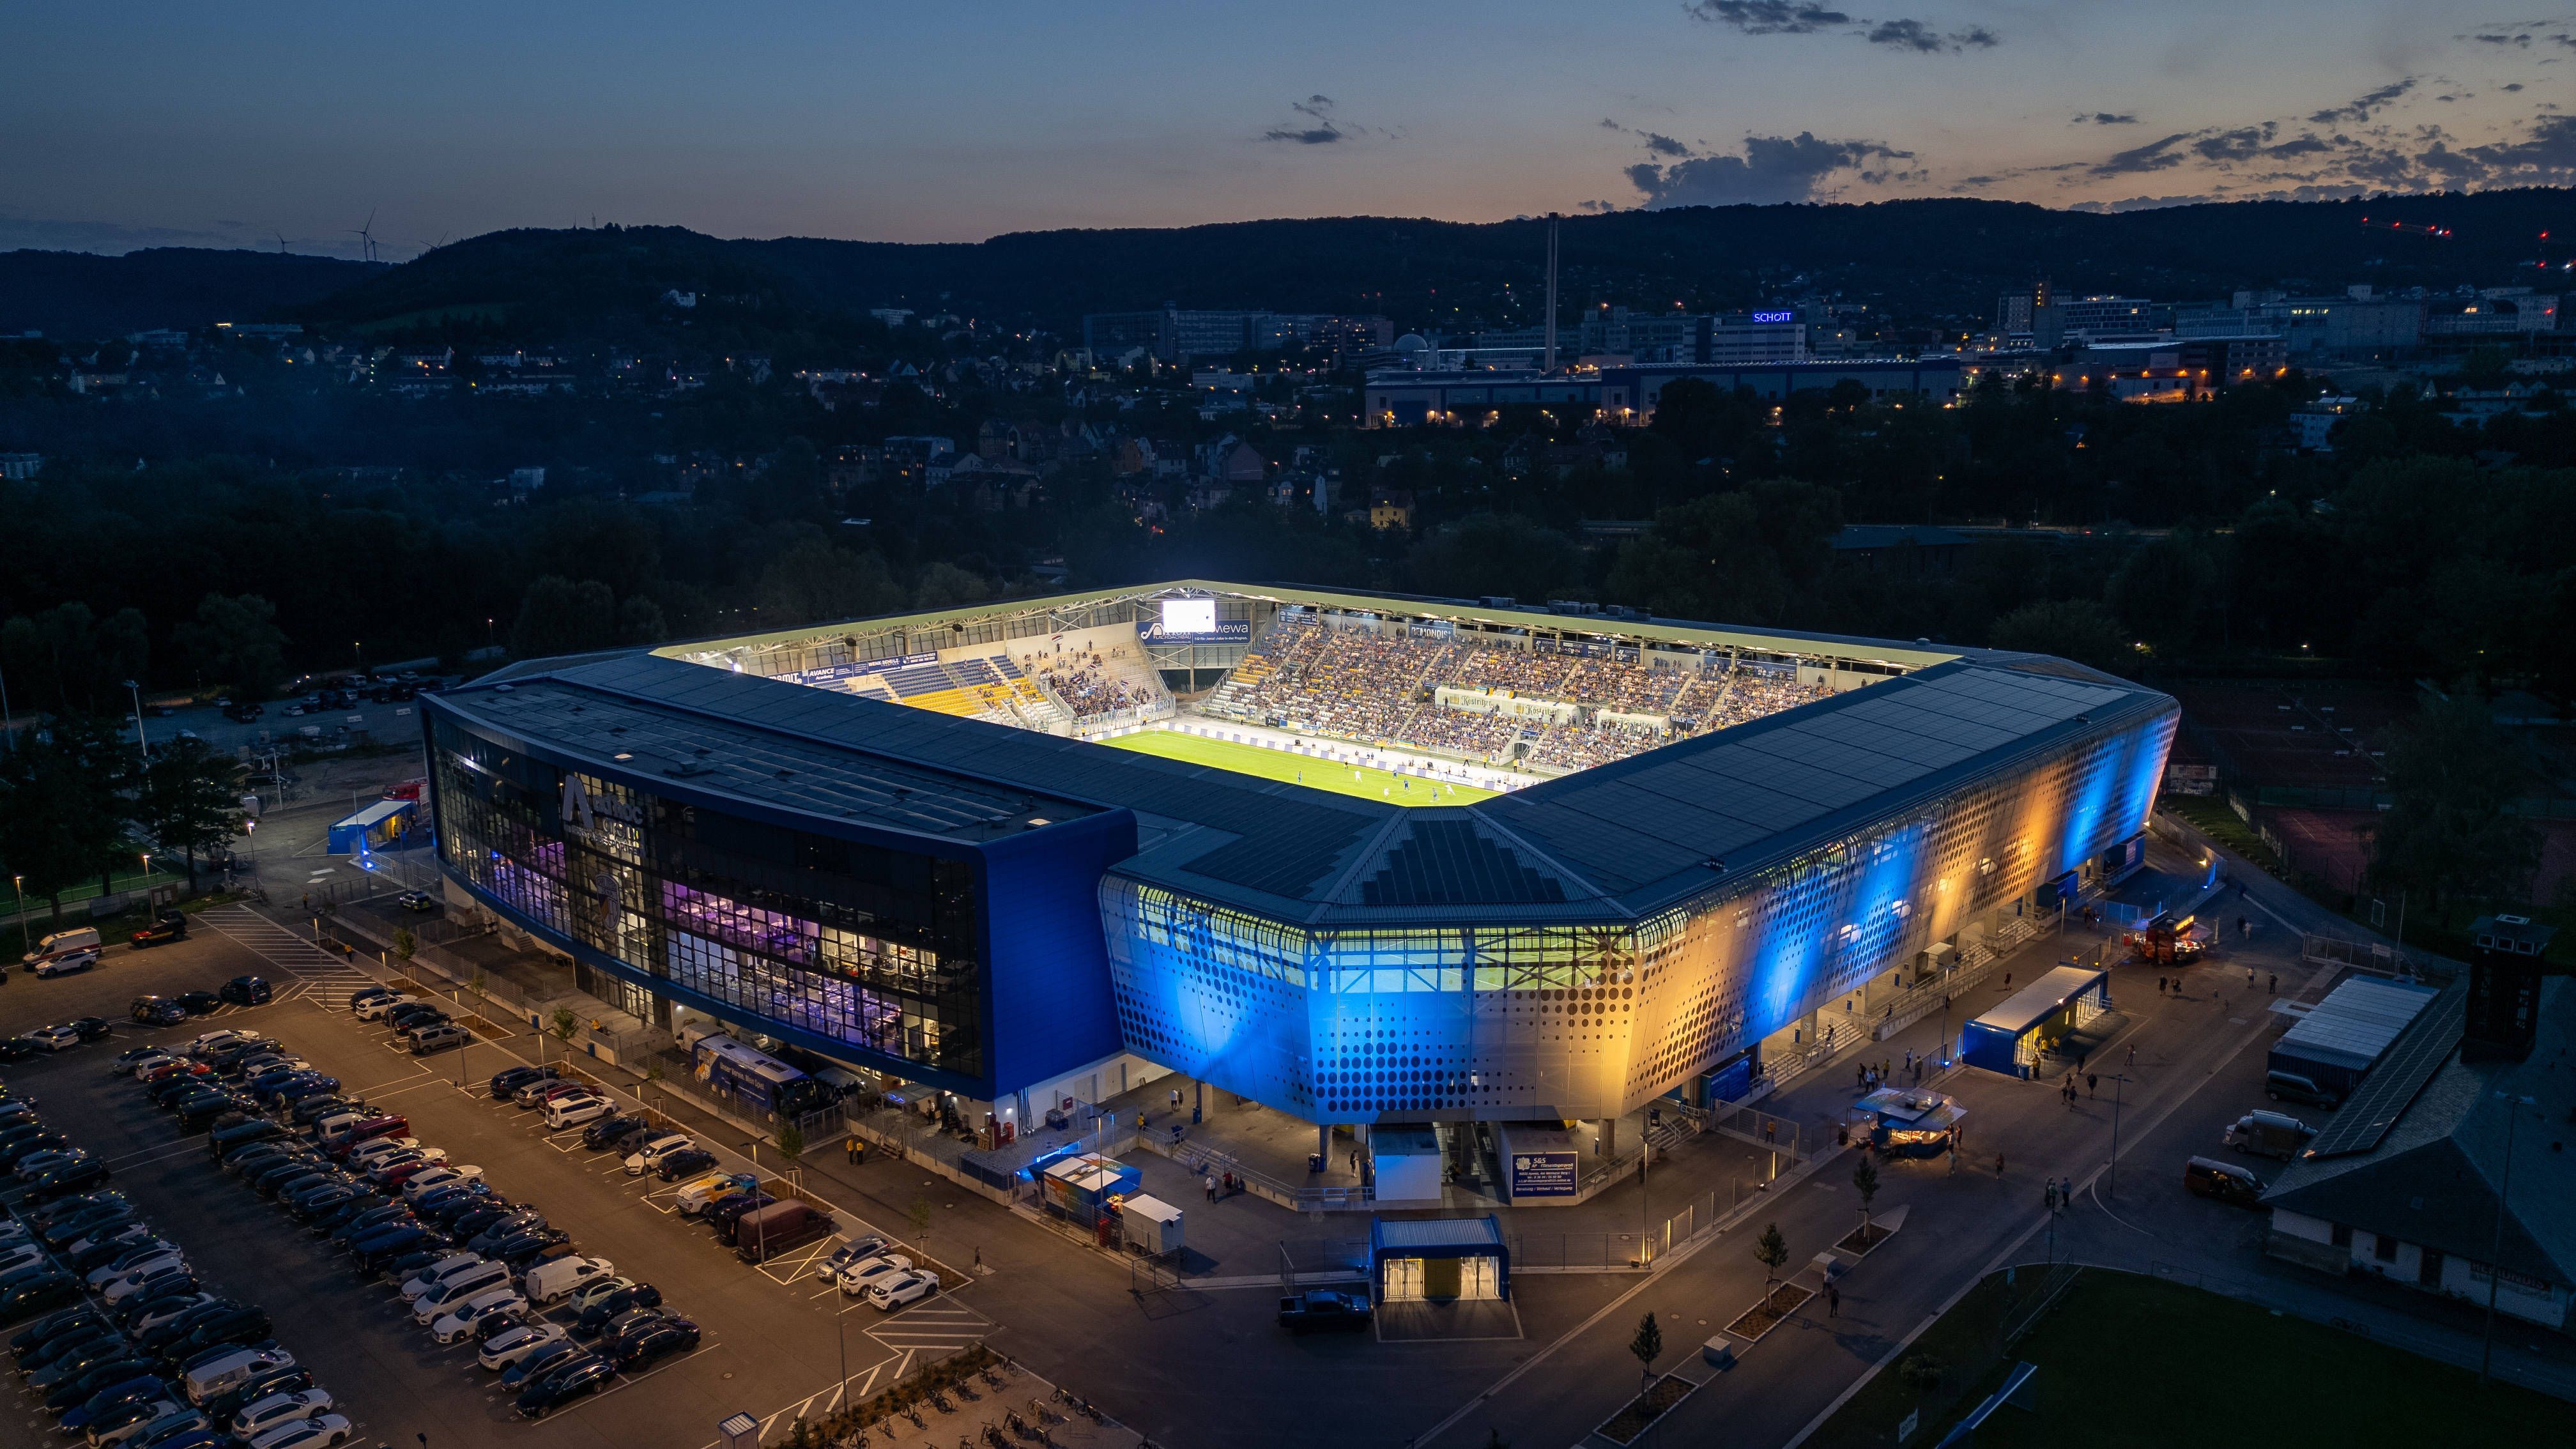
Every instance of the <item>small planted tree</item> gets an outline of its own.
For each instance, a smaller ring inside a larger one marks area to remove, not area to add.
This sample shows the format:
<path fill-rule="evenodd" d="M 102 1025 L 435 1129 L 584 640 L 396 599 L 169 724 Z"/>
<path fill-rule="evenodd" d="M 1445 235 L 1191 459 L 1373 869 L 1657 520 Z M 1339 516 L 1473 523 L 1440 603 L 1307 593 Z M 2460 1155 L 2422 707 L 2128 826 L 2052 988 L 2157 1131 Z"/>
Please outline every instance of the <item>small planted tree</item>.
<path fill-rule="evenodd" d="M 931 1225 L 932 1207 L 928 1199 L 917 1193 L 909 1206 L 908 1216 L 916 1243 L 925 1242 Z"/>
<path fill-rule="evenodd" d="M 1929 1394 L 1939 1386 L 1946 1371 L 1946 1364 L 1929 1353 L 1917 1352 L 1907 1356 L 1897 1365 L 1900 1380 L 1921 1394 Z"/>
<path fill-rule="evenodd" d="M 1852 1177 L 1853 1184 L 1860 1198 L 1864 1230 L 1870 1224 L 1870 1206 L 1881 1185 L 1880 1176 L 1873 1160 L 1864 1155 L 1856 1165 Z"/>
<path fill-rule="evenodd" d="M 1643 1316 L 1629 1348 L 1630 1352 L 1639 1359 L 1646 1378 L 1650 1383 L 1653 1377 L 1653 1363 L 1663 1350 L 1663 1339 L 1657 1316 L 1651 1311 Z"/>
<path fill-rule="evenodd" d="M 791 1169 L 796 1166 L 806 1146 L 804 1135 L 794 1122 L 782 1122 L 776 1136 L 775 1145 L 784 1163 Z"/>
<path fill-rule="evenodd" d="M 1756 1242 L 1753 1253 L 1766 1269 L 1766 1298 L 1779 1270 L 1788 1260 L 1788 1247 L 1776 1223 L 1768 1223 Z"/>
<path fill-rule="evenodd" d="M 408 963 L 414 958 L 417 947 L 417 940 L 413 932 L 407 927 L 399 927 L 394 933 L 392 941 L 392 952 L 396 959 Z"/>

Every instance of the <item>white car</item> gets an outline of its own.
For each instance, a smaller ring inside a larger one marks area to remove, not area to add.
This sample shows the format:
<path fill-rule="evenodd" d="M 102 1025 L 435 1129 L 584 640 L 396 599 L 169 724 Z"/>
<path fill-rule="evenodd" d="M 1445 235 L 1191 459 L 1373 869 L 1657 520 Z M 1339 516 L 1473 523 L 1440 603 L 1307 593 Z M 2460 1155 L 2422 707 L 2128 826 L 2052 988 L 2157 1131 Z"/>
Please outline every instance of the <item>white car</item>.
<path fill-rule="evenodd" d="M 94 1269 L 85 1278 L 92 1289 L 101 1289 L 122 1278 L 147 1276 L 168 1266 L 184 1263 L 184 1256 L 177 1246 L 166 1241 L 155 1239 L 119 1255 L 117 1260 Z"/>
<path fill-rule="evenodd" d="M 332 1408 L 333 1400 L 328 1391 L 318 1387 L 297 1392 L 272 1395 L 246 1406 L 235 1416 L 230 1431 L 236 1439 L 250 1440 L 289 1421 L 311 1417 Z"/>
<path fill-rule="evenodd" d="M 157 1295 L 175 1289 L 180 1283 L 190 1280 L 190 1270 L 184 1262 L 179 1262 L 145 1277 L 119 1279 L 107 1285 L 101 1292 L 102 1301 L 111 1308 L 141 1293 L 149 1292 Z"/>
<path fill-rule="evenodd" d="M 694 1146 L 694 1141 L 685 1134 L 668 1133 L 650 1140 L 622 1161 L 626 1175 L 639 1177 L 652 1168 L 662 1156 Z"/>
<path fill-rule="evenodd" d="M 186 1260 L 179 1249 L 165 1242 L 158 1245 L 157 1250 L 119 1267 L 112 1265 L 93 1270 L 88 1276 L 88 1284 L 94 1289 L 111 1292 L 120 1285 L 136 1284 L 153 1275 L 171 1268 L 185 1266 Z"/>
<path fill-rule="evenodd" d="M 422 999 L 410 994 L 397 992 L 391 996 L 371 1001 L 356 1010 L 355 1015 L 362 1020 L 378 1020 L 396 1007 Z"/>
<path fill-rule="evenodd" d="M 130 1075 L 138 1081 L 155 1069 L 180 1059 L 167 1051 L 156 1051 L 136 1059 L 128 1069 Z"/>
<path fill-rule="evenodd" d="M 415 1173 L 404 1181 L 402 1190 L 406 1201 L 416 1201 L 438 1187 L 463 1182 L 478 1180 L 485 1174 L 480 1166 L 470 1165 L 440 1165 Z"/>
<path fill-rule="evenodd" d="M 43 1045 L 50 1051 L 57 1052 L 78 1045 L 81 1038 L 77 1029 L 67 1025 L 55 1025 L 37 1029 L 28 1034 L 28 1039 Z"/>
<path fill-rule="evenodd" d="M 926 1270 L 916 1270 L 882 1279 L 867 1291 L 867 1301 L 882 1312 L 927 1298 L 941 1286 L 937 1274 Z"/>
<path fill-rule="evenodd" d="M 250 1449 L 325 1449 L 342 1443 L 351 1437 L 353 1426 L 348 1417 L 335 1413 L 325 1413 L 304 1419 L 288 1421 L 248 1441 Z"/>
<path fill-rule="evenodd" d="M 548 1345 L 564 1340 L 568 1335 L 563 1327 L 552 1323 L 532 1323 L 503 1331 L 486 1342 L 478 1354 L 478 1363 L 487 1370 L 498 1371 L 508 1369 Z"/>
<path fill-rule="evenodd" d="M 43 1261 L 47 1255 L 41 1246 L 31 1241 L 20 1240 L 0 1247 L 0 1273 L 5 1273 Z M 76 1253 L 67 1252 L 66 1256 L 77 1257 Z"/>
<path fill-rule="evenodd" d="M 758 1178 L 751 1174 L 719 1170 L 703 1174 L 680 1185 L 673 1193 L 673 1209 L 684 1216 L 698 1216 L 717 1198 L 736 1190 L 758 1187 Z"/>
<path fill-rule="evenodd" d="M 472 1336 L 481 1320 L 495 1313 L 516 1312 L 528 1308 L 527 1300 L 513 1288 L 496 1288 L 475 1296 L 435 1320 L 430 1327 L 436 1342 L 447 1345 Z"/>
<path fill-rule="evenodd" d="M 352 1167 L 371 1170 L 397 1154 L 409 1152 L 433 1162 L 444 1161 L 447 1153 L 441 1148 L 424 1147 L 416 1137 L 376 1138 L 354 1150 L 348 1159 Z"/>
<path fill-rule="evenodd" d="M 94 949 L 87 949 L 48 959 L 34 966 L 32 972 L 35 977 L 44 978 L 76 973 L 90 969 L 100 963 L 101 953 Z"/>
<path fill-rule="evenodd" d="M 406 1302 L 416 1302 L 424 1295 L 442 1286 L 451 1277 L 485 1261 L 479 1253 L 459 1252 L 444 1257 L 432 1263 L 402 1285 L 401 1292 Z"/>
<path fill-rule="evenodd" d="M 563 1130 L 611 1115 L 615 1111 L 614 1104 L 605 1098 L 590 1094 L 576 1093 L 557 1098 L 548 1104 L 544 1114 L 545 1124 L 549 1130 Z"/>
<path fill-rule="evenodd" d="M 907 1273 L 914 1268 L 913 1261 L 904 1255 L 888 1253 L 848 1264 L 837 1276 L 836 1281 L 845 1295 L 856 1296 L 865 1294 L 875 1286 L 891 1277 Z"/>

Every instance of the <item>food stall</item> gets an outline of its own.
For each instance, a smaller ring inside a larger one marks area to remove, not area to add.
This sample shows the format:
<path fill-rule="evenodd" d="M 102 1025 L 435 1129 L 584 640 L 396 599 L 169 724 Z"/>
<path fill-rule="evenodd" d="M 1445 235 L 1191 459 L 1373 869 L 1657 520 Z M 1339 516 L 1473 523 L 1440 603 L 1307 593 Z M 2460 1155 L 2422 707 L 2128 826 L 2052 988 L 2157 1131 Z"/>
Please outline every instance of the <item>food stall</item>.
<path fill-rule="evenodd" d="M 1887 1157 L 1935 1156 L 1954 1147 L 1966 1112 L 1948 1095 L 1920 1088 L 1886 1087 L 1868 1093 L 1855 1102 L 1844 1120 L 1873 1147 Z"/>

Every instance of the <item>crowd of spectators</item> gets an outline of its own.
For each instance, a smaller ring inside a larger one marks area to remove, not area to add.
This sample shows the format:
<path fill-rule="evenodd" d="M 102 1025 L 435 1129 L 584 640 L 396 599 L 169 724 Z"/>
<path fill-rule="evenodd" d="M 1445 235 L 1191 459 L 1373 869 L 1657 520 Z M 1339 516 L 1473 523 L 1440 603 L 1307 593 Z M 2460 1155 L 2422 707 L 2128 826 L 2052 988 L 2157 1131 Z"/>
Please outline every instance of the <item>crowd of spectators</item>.
<path fill-rule="evenodd" d="M 1291 615 L 1278 621 L 1206 707 L 1208 713 L 1300 731 L 1555 772 L 1605 763 L 1682 738 L 1742 723 L 1830 694 L 1826 686 L 1800 684 L 1790 675 L 1752 669 L 1655 667 L 1609 655 L 1538 652 L 1473 641 L 1329 626 Z M 1444 687 L 1577 705 L 1573 719 L 1555 723 L 1441 704 L 1435 692 Z M 1633 722 L 1600 719 L 1602 713 L 1642 717 Z"/>
<path fill-rule="evenodd" d="M 1032 652 L 1017 661 L 1078 719 L 1150 707 L 1162 700 L 1162 693 L 1141 672 L 1141 666 L 1131 664 L 1126 650 L 1115 647 L 1107 656 L 1095 650 L 1059 651 L 1052 653 Z"/>

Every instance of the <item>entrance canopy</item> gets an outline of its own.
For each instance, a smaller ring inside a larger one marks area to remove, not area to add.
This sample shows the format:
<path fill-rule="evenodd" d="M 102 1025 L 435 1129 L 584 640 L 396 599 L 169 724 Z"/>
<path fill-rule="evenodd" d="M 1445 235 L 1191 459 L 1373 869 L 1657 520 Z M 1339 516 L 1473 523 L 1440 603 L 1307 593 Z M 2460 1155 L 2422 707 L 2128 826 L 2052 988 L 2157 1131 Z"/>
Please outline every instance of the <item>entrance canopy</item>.
<path fill-rule="evenodd" d="M 2108 1009 L 2108 971 L 2096 968 L 2060 965 L 1966 1025 L 1962 1038 L 1962 1058 L 1971 1065 L 2016 1076 L 2050 1043 Z"/>

